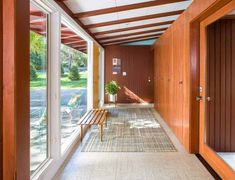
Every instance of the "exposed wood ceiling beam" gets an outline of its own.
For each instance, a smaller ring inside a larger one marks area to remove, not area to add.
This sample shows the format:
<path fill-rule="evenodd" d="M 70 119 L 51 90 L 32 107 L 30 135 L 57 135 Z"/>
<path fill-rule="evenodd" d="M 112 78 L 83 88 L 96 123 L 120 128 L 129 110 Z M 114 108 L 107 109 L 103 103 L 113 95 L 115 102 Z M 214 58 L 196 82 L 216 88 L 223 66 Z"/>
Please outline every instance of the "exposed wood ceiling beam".
<path fill-rule="evenodd" d="M 30 11 L 30 15 L 34 16 L 43 17 L 45 18 L 45 14 L 41 11 Z"/>
<path fill-rule="evenodd" d="M 114 25 L 119 24 L 132 22 L 145 20 L 150 19 L 152 19 L 162 17 L 174 15 L 178 15 L 182 13 L 183 13 L 184 10 L 179 10 L 175 11 L 169 12 L 154 14 L 150 15 L 142 16 L 131 18 L 124 19 L 112 21 L 105 22 L 93 24 L 86 25 L 86 28 L 91 29 L 89 28 L 94 28 L 98 27 Z"/>
<path fill-rule="evenodd" d="M 81 48 L 79 49 L 86 48 L 87 48 L 87 45 L 71 45 L 71 47 L 76 48 Z"/>
<path fill-rule="evenodd" d="M 39 18 L 37 19 L 30 20 L 30 24 L 42 22 L 46 22 L 48 20 L 44 18 Z"/>
<path fill-rule="evenodd" d="M 74 16 L 73 12 L 64 4 L 64 2 L 57 0 L 55 0 L 60 7 L 70 16 L 73 18 Z M 79 19 L 75 18 L 74 19 L 78 25 L 82 27 L 87 33 L 88 34 L 95 40 L 98 42 L 98 41 L 94 35 L 89 31 Z"/>
<path fill-rule="evenodd" d="M 133 30 L 139 29 L 143 29 L 146 28 L 159 26 L 164 25 L 169 25 L 173 23 L 175 21 L 164 21 L 166 22 L 162 22 L 149 24 L 139 26 L 135 26 L 126 28 L 116 29 L 112 30 L 104 31 L 93 33 L 93 34 L 97 36 L 97 35 L 101 35 L 114 33 Z"/>
<path fill-rule="evenodd" d="M 63 35 L 62 33 L 61 37 L 62 41 L 64 39 L 76 38 L 79 39 L 81 38 L 77 35 Z"/>
<path fill-rule="evenodd" d="M 154 0 L 156 1 L 152 1 L 140 3 L 127 5 L 102 9 L 91 11 L 84 12 L 78 13 L 77 12 L 74 16 L 79 18 L 83 18 L 87 17 L 100 15 L 112 13 L 126 11 L 138 9 L 143 8 L 162 5 L 173 3 L 185 1 L 189 1 L 187 0 Z"/>
<path fill-rule="evenodd" d="M 73 41 L 69 40 L 71 41 L 63 41 L 62 40 L 63 44 L 67 45 L 78 44 L 86 44 L 86 41 L 82 40 Z"/>
<path fill-rule="evenodd" d="M 125 37 L 137 35 L 151 33 L 153 33 L 161 31 L 164 31 L 168 28 L 160 28 L 162 29 L 158 29 L 143 31 L 137 32 L 124 34 L 112 36 L 102 37 L 103 38 L 99 38 L 97 39 L 101 41 L 104 40 L 113 39 Z M 160 36 L 162 33 L 159 33 Z"/>
<path fill-rule="evenodd" d="M 47 22 L 46 24 L 46 21 L 38 21 L 40 22 L 36 21 L 38 22 L 30 22 L 30 25 L 35 25 L 42 26 L 46 26 Z"/>
<path fill-rule="evenodd" d="M 67 37 L 69 38 L 63 39 L 63 42 L 67 43 L 73 41 L 82 41 L 87 42 L 83 39 L 81 39 L 77 37 L 69 37 L 71 38 Z"/>
<path fill-rule="evenodd" d="M 141 36 L 129 38 L 116 40 L 110 41 L 101 42 L 102 44 L 115 43 L 116 42 L 127 41 L 131 40 L 129 41 L 143 38 L 147 38 L 156 37 L 154 36 L 158 37 L 161 35 L 157 34 L 152 34 L 150 35 Z"/>
<path fill-rule="evenodd" d="M 159 39 L 158 38 L 158 36 L 151 36 L 153 37 L 142 38 L 138 38 L 131 40 L 125 41 L 125 40 L 117 42 L 102 44 L 105 46 L 115 45 L 127 43 L 136 42 L 147 40 Z"/>

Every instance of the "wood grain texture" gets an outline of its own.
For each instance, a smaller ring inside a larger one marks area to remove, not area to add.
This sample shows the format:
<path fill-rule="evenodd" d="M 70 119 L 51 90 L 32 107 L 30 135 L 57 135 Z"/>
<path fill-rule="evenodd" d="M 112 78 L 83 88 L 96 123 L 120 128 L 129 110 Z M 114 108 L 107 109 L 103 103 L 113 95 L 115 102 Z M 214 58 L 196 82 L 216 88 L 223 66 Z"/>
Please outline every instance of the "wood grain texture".
<path fill-rule="evenodd" d="M 198 39 L 199 35 L 199 21 L 208 17 L 210 13 L 218 9 L 229 0 L 209 0 L 205 1 L 201 0 L 195 0 L 189 7 L 172 25 L 160 38 L 155 44 L 155 91 L 155 107 L 164 118 L 186 149 L 187 151 L 196 153 L 199 152 L 199 104 L 196 100 L 196 96 L 198 96 L 199 80 L 198 71 L 199 73 L 198 61 L 199 43 Z"/>
<path fill-rule="evenodd" d="M 3 109 L 3 98 L 2 100 L 3 94 L 3 83 L 2 85 L 3 79 L 3 39 L 3 19 L 2 14 L 2 0 L 0 3 L 0 179 L 3 179 L 3 115 L 2 117 Z"/>
<path fill-rule="evenodd" d="M 17 1 L 11 0 L 4 0 L 3 3 L 3 88 L 3 153 L 3 179 L 24 179 L 26 180 L 30 178 L 29 168 L 29 145 L 30 141 L 29 134 L 30 130 L 29 123 L 29 73 L 29 9 L 30 5 L 28 0 L 21 0 Z"/>
<path fill-rule="evenodd" d="M 149 102 L 149 103 L 153 102 L 153 55 L 150 46 L 109 46 L 105 48 L 105 82 L 109 82 L 110 80 L 114 80 L 118 82 L 118 83 L 122 88 L 118 94 L 118 103 L 132 103 Z M 121 58 L 121 68 L 122 72 L 127 72 L 127 76 L 122 76 L 122 74 L 114 75 L 112 73 L 112 58 Z M 105 102 L 107 102 L 107 95 L 105 95 Z M 150 82 L 147 80 L 150 79 Z"/>
<path fill-rule="evenodd" d="M 235 48 L 235 40 L 234 36 L 235 28 L 235 20 L 229 19 L 222 19 L 208 26 L 207 33 L 208 34 L 207 41 L 207 52 L 208 56 L 207 63 L 207 94 L 206 96 L 211 98 L 211 101 L 207 103 L 207 120 L 206 118 L 207 125 L 206 130 L 207 128 L 207 142 L 209 146 L 213 149 L 218 152 L 235 152 L 235 128 L 232 126 L 235 122 L 235 117 L 234 119 L 233 114 L 235 107 L 235 101 L 234 97 L 235 87 L 235 77 L 233 73 L 235 70 L 235 57 L 233 51 Z"/>
<path fill-rule="evenodd" d="M 98 46 L 95 44 L 93 44 L 93 108 L 98 108 L 99 106 L 99 59 L 100 55 Z"/>

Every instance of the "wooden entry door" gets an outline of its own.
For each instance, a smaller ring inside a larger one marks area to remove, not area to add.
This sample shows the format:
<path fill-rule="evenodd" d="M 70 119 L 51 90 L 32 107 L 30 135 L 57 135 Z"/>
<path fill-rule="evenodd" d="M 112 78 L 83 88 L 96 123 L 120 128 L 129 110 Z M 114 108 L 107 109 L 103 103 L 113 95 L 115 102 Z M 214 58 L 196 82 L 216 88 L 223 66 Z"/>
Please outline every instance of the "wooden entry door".
<path fill-rule="evenodd" d="M 200 24 L 200 91 L 200 95 L 197 100 L 200 100 L 200 128 L 199 151 L 200 153 L 206 160 L 216 171 L 223 179 L 235 179 L 235 171 L 220 158 L 216 151 L 221 151 L 225 147 L 223 141 L 226 141 L 225 134 L 226 129 L 223 122 L 226 118 L 222 117 L 226 114 L 224 106 L 226 97 L 229 98 L 225 91 L 227 78 L 231 78 L 231 74 L 226 73 L 226 62 L 229 69 L 235 64 L 231 62 L 233 58 L 226 57 L 229 60 L 225 60 L 225 52 L 230 49 L 225 47 L 225 38 L 229 36 L 230 33 L 225 31 L 223 23 L 216 21 L 218 20 L 226 15 L 230 12 L 235 9 L 235 0 L 232 1 L 204 20 Z M 229 42 L 235 41 L 235 36 L 231 34 L 231 38 L 229 38 Z M 232 48 L 230 52 L 227 53 L 230 55 L 234 54 Z M 220 131 L 224 137 L 219 137 Z M 212 32 L 215 34 L 210 37 L 210 32 Z M 210 24 L 217 22 L 215 26 Z M 211 130 L 207 127 L 213 126 Z M 208 46 L 212 43 L 212 47 Z M 229 61 L 230 65 L 229 64 L 225 61 Z M 222 128 L 225 130 L 221 131 Z M 222 27 L 219 26 L 222 24 Z"/>

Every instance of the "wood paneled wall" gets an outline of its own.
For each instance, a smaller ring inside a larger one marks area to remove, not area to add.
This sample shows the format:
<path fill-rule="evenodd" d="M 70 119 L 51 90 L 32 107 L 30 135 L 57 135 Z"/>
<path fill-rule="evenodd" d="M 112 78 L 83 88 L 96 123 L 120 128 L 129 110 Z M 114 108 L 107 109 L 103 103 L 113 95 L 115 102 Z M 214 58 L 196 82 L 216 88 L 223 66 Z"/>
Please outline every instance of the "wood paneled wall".
<path fill-rule="evenodd" d="M 155 86 L 154 90 L 155 94 L 155 107 L 168 124 L 185 147 L 188 152 L 198 152 L 199 143 L 198 142 L 198 104 L 195 100 L 199 85 L 196 76 L 198 69 L 197 62 L 193 60 L 197 59 L 198 49 L 192 48 L 196 42 L 192 37 L 194 33 L 197 34 L 199 28 L 198 24 L 193 24 L 194 21 L 199 18 L 205 18 L 209 13 L 210 7 L 213 6 L 213 11 L 220 7 L 223 4 L 227 3 L 230 0 L 194 0 L 190 7 L 184 12 L 158 40 L 155 44 L 154 71 Z"/>
<path fill-rule="evenodd" d="M 2 8 L 2 0 L 0 3 L 0 179 L 3 179 L 3 121 L 2 117 L 3 103 L 2 98 L 3 94 L 2 89 L 3 91 L 3 83 L 2 85 L 3 79 L 3 47 L 3 40 L 2 42 L 3 36 L 3 25 Z"/>
<path fill-rule="evenodd" d="M 111 80 L 116 80 L 121 87 L 122 88 L 118 94 L 118 103 L 140 103 L 145 102 L 152 103 L 153 101 L 153 52 L 150 46 L 109 46 L 105 48 L 105 82 L 109 82 Z M 121 73 L 116 75 L 112 74 L 112 58 L 121 58 Z M 123 77 L 122 72 L 126 72 L 128 74 Z M 105 97 L 105 102 L 107 102 L 107 94 Z"/>
<path fill-rule="evenodd" d="M 30 138 L 29 105 L 29 83 L 30 81 L 29 62 L 29 9 L 30 5 L 29 0 L 3 0 L 3 88 L 3 153 L 3 179 L 10 180 L 16 179 L 21 180 L 26 180 L 30 179 L 30 167 L 29 162 Z"/>
<path fill-rule="evenodd" d="M 216 151 L 221 152 L 234 152 L 235 150 L 235 85 L 235 20 L 233 19 L 222 19 L 210 25 L 207 30 L 207 42 L 208 40 L 207 49 L 207 88 L 207 97 L 210 97 L 211 99 L 207 104 L 207 118 L 206 120 L 207 124 L 206 128 L 207 136 L 207 142 L 210 147 Z"/>
<path fill-rule="evenodd" d="M 100 55 L 99 48 L 95 43 L 93 46 L 93 106 L 94 108 L 98 108 L 99 106 L 99 59 Z"/>

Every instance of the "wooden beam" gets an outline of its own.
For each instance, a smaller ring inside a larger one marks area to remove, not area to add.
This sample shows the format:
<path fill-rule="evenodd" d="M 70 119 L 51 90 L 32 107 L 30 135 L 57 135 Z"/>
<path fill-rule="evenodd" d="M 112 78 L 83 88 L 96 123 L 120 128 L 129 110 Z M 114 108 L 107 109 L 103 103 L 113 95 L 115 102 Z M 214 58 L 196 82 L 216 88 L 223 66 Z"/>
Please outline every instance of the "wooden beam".
<path fill-rule="evenodd" d="M 68 36 L 68 38 L 61 40 L 66 43 L 68 42 L 75 41 L 85 41 L 85 40 L 75 37 L 71 37 L 69 38 Z"/>
<path fill-rule="evenodd" d="M 75 41 L 62 41 L 62 43 L 66 45 L 79 44 L 86 44 L 86 41 L 82 40 L 79 40 Z"/>
<path fill-rule="evenodd" d="M 162 5 L 173 3 L 175 3 L 185 1 L 189 1 L 187 0 L 154 0 L 156 1 L 151 1 L 140 3 L 127 5 L 102 9 L 91 11 L 84 12 L 78 13 L 77 12 L 74 16 L 78 18 L 83 18 L 87 17 L 100 15 L 112 13 L 126 11 L 133 10 L 137 9 L 150 7 Z"/>
<path fill-rule="evenodd" d="M 89 34 L 92 38 L 98 42 L 98 41 L 94 35 L 89 31 L 79 19 L 75 18 L 74 17 L 74 13 L 62 2 L 64 1 L 59 0 L 55 0 L 58 5 L 71 17 L 75 20 L 77 24 L 83 28 L 83 30 L 87 32 L 87 34 Z"/>
<path fill-rule="evenodd" d="M 102 44 L 110 42 L 114 42 L 124 40 L 132 40 L 138 38 L 145 38 L 153 36 L 158 36 L 158 37 L 162 35 L 158 33 L 156 33 L 154 34 L 141 36 L 128 38 L 124 39 L 119 39 L 115 40 L 111 41 L 113 40 L 109 41 L 101 41 Z"/>
<path fill-rule="evenodd" d="M 114 25 L 119 24 L 132 22 L 145 20 L 157 18 L 169 16 L 175 15 L 179 15 L 179 14 L 183 13 L 184 10 L 176 10 L 178 11 L 167 12 L 155 14 L 143 16 L 136 17 L 124 19 L 112 21 L 104 22 L 93 24 L 86 25 L 86 29 L 87 27 L 88 29 L 100 27 Z"/>
<path fill-rule="evenodd" d="M 124 34 L 112 36 L 102 37 L 103 38 L 98 38 L 98 40 L 103 41 L 101 40 L 106 40 L 119 38 L 131 36 L 138 35 L 142 34 L 153 33 L 161 31 L 164 31 L 168 28 L 160 28 L 162 29 L 158 29 L 143 31 L 137 32 Z M 159 33 L 160 36 L 162 33 Z"/>
<path fill-rule="evenodd" d="M 139 26 L 135 26 L 126 28 L 117 29 L 105 31 L 98 32 L 92 33 L 96 36 L 101 35 L 114 33 L 127 31 L 141 29 L 152 27 L 155 27 L 163 25 L 169 25 L 173 23 L 175 21 L 164 21 L 166 22 L 162 22 L 149 24 Z"/>
<path fill-rule="evenodd" d="M 144 38 L 129 40 L 125 41 L 125 40 L 112 43 L 103 44 L 103 46 L 106 46 L 115 45 L 127 43 L 136 42 L 147 40 L 159 39 L 158 38 L 158 36 L 154 36 L 150 37 Z"/>
<path fill-rule="evenodd" d="M 43 17 L 43 13 L 40 11 L 30 11 L 30 16 L 34 16 Z"/>
<path fill-rule="evenodd" d="M 122 39 L 111 41 L 106 42 L 108 41 L 104 42 L 101 43 L 103 44 L 109 44 L 119 42 L 125 41 L 130 42 L 128 41 L 136 40 L 144 38 L 148 39 L 147 38 L 159 37 L 159 34 L 151 34 L 153 35 L 149 35 L 143 36 L 135 37 L 124 39 Z"/>
<path fill-rule="evenodd" d="M 30 52 L 29 47 L 29 40 L 30 4 L 29 0 L 3 0 L 3 88 L 3 154 L 3 179 L 7 179 L 11 180 L 16 179 L 30 180 L 30 161 L 29 157 L 30 151 L 30 98 L 30 77 L 29 56 Z"/>
<path fill-rule="evenodd" d="M 79 36 L 75 34 L 76 35 L 65 35 L 61 34 L 61 38 L 62 40 L 66 39 L 75 38 L 79 38 L 80 40 L 80 37 Z"/>
<path fill-rule="evenodd" d="M 81 45 L 77 44 L 79 45 L 71 45 L 71 47 L 75 48 L 79 48 L 77 47 L 82 48 L 87 48 L 87 45 Z"/>
<path fill-rule="evenodd" d="M 1 0 L 0 5 L 0 40 L 1 38 L 0 45 L 0 88 L 1 86 L 0 91 L 0 179 L 3 179 L 3 87 L 2 89 L 3 85 L 3 17 L 2 10 L 3 4 Z"/>

